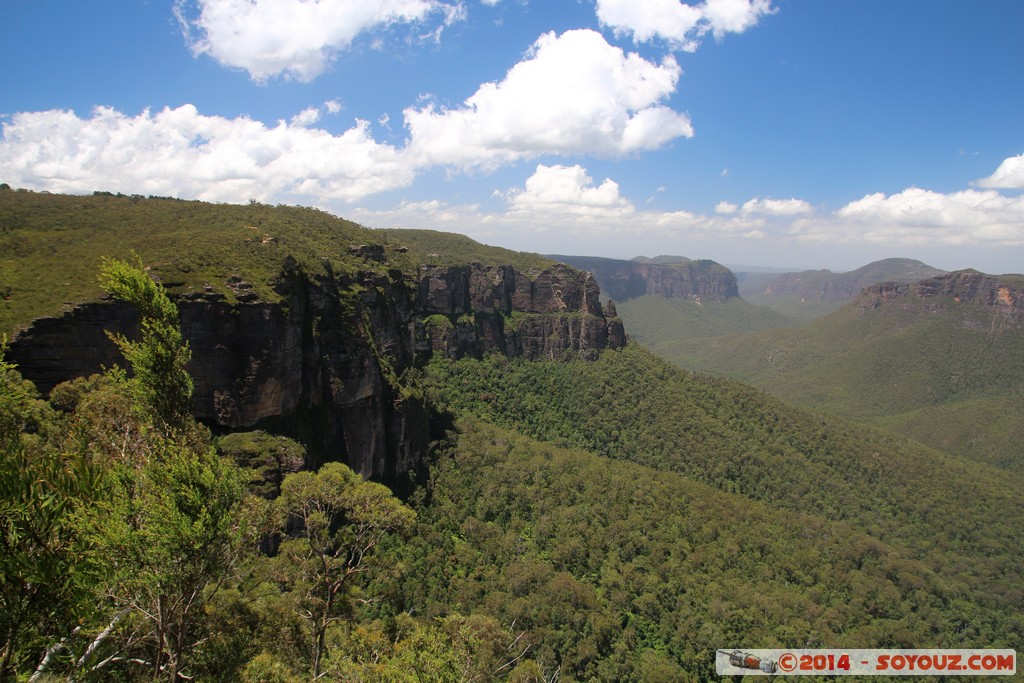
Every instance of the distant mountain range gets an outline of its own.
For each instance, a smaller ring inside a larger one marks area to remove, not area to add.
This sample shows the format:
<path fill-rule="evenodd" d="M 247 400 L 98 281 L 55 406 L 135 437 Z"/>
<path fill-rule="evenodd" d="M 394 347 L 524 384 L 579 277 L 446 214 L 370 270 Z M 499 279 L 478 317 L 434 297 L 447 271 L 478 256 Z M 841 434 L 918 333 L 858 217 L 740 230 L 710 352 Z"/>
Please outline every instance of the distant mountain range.
<path fill-rule="evenodd" d="M 930 277 L 911 283 L 885 282 L 864 289 L 858 297 L 834 313 L 795 328 L 765 330 L 701 340 L 700 345 L 690 345 L 686 365 L 706 371 L 724 374 L 754 385 L 791 403 L 826 409 L 843 416 L 883 425 L 937 448 L 1003 466 L 1024 467 L 1024 363 L 1020 360 L 1024 341 L 1024 275 L 995 276 L 967 270 Z"/>
<path fill-rule="evenodd" d="M 940 275 L 946 272 L 913 259 L 891 258 L 870 263 L 851 272 L 835 273 L 826 269 L 778 274 L 774 273 L 752 272 L 737 274 L 739 294 L 751 303 L 768 307 L 801 320 L 809 320 L 837 309 L 860 294 L 864 288 L 882 282 L 911 282 Z"/>

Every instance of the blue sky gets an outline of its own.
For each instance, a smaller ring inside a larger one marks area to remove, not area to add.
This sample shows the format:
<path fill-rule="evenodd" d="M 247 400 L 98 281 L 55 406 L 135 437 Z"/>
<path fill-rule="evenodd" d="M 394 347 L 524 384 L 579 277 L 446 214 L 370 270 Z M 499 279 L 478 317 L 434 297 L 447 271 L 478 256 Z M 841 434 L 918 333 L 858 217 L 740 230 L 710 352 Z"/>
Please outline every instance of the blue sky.
<path fill-rule="evenodd" d="M 736 264 L 845 270 L 891 255 L 918 258 L 938 267 L 1021 273 L 1024 263 L 1024 4 L 1018 0 L 708 0 L 690 5 L 673 0 L 99 0 L 89 3 L 39 0 L 8 4 L 0 28 L 0 180 L 14 187 L 74 193 L 104 190 L 231 202 L 261 201 L 316 206 L 372 227 L 419 227 L 461 232 L 488 243 L 532 251 L 623 257 L 669 253 Z"/>

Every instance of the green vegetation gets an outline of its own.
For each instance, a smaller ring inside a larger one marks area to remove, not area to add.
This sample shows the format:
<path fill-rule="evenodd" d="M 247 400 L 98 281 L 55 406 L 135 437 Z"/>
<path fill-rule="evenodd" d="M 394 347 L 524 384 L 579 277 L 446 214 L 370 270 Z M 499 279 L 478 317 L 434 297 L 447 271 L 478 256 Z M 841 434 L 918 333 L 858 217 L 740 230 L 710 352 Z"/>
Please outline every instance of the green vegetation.
<path fill-rule="evenodd" d="M 0 191 L 0 330 L 10 331 L 41 316 L 58 314 L 68 305 L 98 299 L 102 293 L 94 277 L 102 258 L 129 259 L 133 250 L 149 265 L 149 273 L 176 295 L 211 291 L 235 300 L 239 292 L 227 282 L 234 276 L 252 285 L 252 291 L 265 301 L 276 301 L 279 297 L 274 288 L 284 270 L 296 268 L 314 275 L 329 267 L 336 274 L 353 274 L 359 271 L 380 271 L 389 267 L 413 268 L 411 261 L 390 249 L 386 263 L 379 263 L 348 247 L 388 243 L 381 234 L 315 209 L 257 204 L 239 206 L 103 193 L 92 196 L 55 195 L 22 191 Z"/>
<path fill-rule="evenodd" d="M 331 464 L 318 473 L 285 474 L 275 506 L 245 492 L 245 473 L 231 461 L 215 452 L 209 433 L 182 411 L 192 388 L 184 366 L 188 351 L 169 324 L 173 308 L 163 288 L 153 283 L 139 265 L 107 260 L 103 270 L 103 287 L 140 307 L 143 335 L 139 342 L 120 341 L 134 365 L 131 379 L 121 368 L 56 387 L 49 403 L 42 401 L 9 363 L 0 364 L 0 596 L 0 681 L 59 674 L 77 680 L 233 680 L 245 675 L 262 681 L 269 670 L 291 681 L 301 669 L 317 672 L 325 647 L 326 627 L 352 612 L 354 584 L 371 567 L 375 545 L 408 525 L 413 514 L 380 485 L 364 482 L 343 464 Z M 304 458 L 288 440 L 256 434 L 223 439 L 225 449 L 264 466 L 268 456 L 290 466 Z M 294 657 L 285 664 L 260 658 L 261 652 L 272 650 L 283 634 L 290 635 Z M 277 535 L 282 561 L 258 554 L 257 547 Z M 295 562 L 306 547 L 309 562 Z M 247 591 L 270 589 L 259 598 Z"/>
<path fill-rule="evenodd" d="M 712 340 L 682 363 L 701 370 L 720 373 L 752 384 L 794 404 L 824 409 L 848 418 L 884 426 L 955 455 L 1018 469 L 1024 464 L 1024 442 L 1016 438 L 1024 417 L 1021 389 L 1024 384 L 1024 366 L 1013 360 L 1020 355 L 1022 329 L 1001 324 L 998 316 L 978 305 L 945 298 L 866 308 L 854 303 L 831 315 L 798 328 L 763 331 Z"/>
<path fill-rule="evenodd" d="M 1006 472 L 965 462 L 876 431 L 788 407 L 745 386 L 676 369 L 635 346 L 620 353 L 604 353 L 597 362 L 531 363 L 494 358 L 433 363 L 430 374 L 442 399 L 455 411 L 469 413 L 532 437 L 661 470 L 676 472 L 729 493 L 736 493 L 785 509 L 850 523 L 888 542 L 900 542 L 936 571 L 955 553 L 959 563 L 970 562 L 981 586 L 1009 588 L 1008 578 L 1023 571 L 1013 551 L 1001 557 L 987 555 L 1002 533 L 1009 533 L 1014 523 L 1006 515 L 1020 506 L 1021 484 L 1007 485 Z M 976 532 L 981 519 L 962 514 L 965 498 L 975 503 L 992 535 Z M 934 528 L 942 528 L 948 536 L 936 539 Z"/>
<path fill-rule="evenodd" d="M 385 344 L 367 340 L 387 380 L 426 397 L 450 432 L 434 443 L 404 502 L 336 462 L 308 472 L 303 444 L 259 430 L 214 436 L 187 413 L 193 385 L 184 368 L 188 357 L 164 283 L 183 294 L 210 283 L 227 296 L 235 274 L 269 297 L 283 268 L 413 272 L 429 245 L 403 254 L 384 236 L 306 209 L 231 207 L 128 197 L 60 198 L 4 191 L 0 225 L 9 250 L 30 243 L 23 268 L 15 254 L 2 261 L 9 324 L 106 291 L 139 308 L 141 337 L 117 340 L 132 366 L 60 384 L 45 401 L 0 355 L 0 681 L 62 679 L 86 681 L 401 682 L 699 681 L 713 679 L 714 650 L 724 647 L 1018 647 L 1024 635 L 1024 551 L 1015 540 L 1024 524 L 1024 488 L 1018 460 L 993 457 L 1021 441 L 1019 331 L 945 302 L 949 315 L 907 306 L 844 310 L 812 326 L 735 335 L 736 347 L 710 336 L 783 321 L 753 307 L 640 298 L 626 307 L 648 341 L 669 333 L 690 343 L 694 361 L 756 375 L 896 430 L 928 432 L 946 450 L 985 443 L 993 466 L 949 455 L 896 435 L 783 403 L 733 379 L 691 374 L 636 346 L 600 354 L 594 361 L 530 362 L 498 356 L 435 360 L 397 377 Z M 61 261 L 84 254 L 60 274 L 77 283 L 34 301 L 31 288 L 55 288 L 53 268 L 44 277 L 41 253 Z M 448 235 L 452 263 L 507 255 Z M 290 251 L 241 237 L 253 217 Z M 448 331 L 471 321 L 431 315 L 423 324 Z M 371 326 L 353 303 L 350 320 L 356 334 Z M 152 223 L 151 239 L 122 239 Z M 361 290 L 355 284 L 338 295 L 354 302 Z M 517 328 L 531 317 L 514 313 L 505 323 Z M 1000 426 L 974 427 L 986 415 Z M 130 243 L 151 269 L 125 251 Z"/>
<path fill-rule="evenodd" d="M 631 339 L 640 343 L 662 357 L 673 361 L 684 367 L 692 366 L 709 339 L 759 330 L 794 326 L 796 321 L 768 308 L 752 305 L 741 299 L 719 302 L 715 301 L 699 302 L 688 299 L 673 299 L 650 295 L 639 297 L 616 303 L 617 312 L 623 320 Z"/>
<path fill-rule="evenodd" d="M 440 266 L 457 266 L 478 263 L 485 266 L 511 266 L 523 272 L 535 269 L 542 270 L 550 267 L 555 263 L 550 259 L 534 253 L 520 252 L 482 244 L 462 235 L 431 230 L 411 229 L 383 229 L 376 231 L 410 248 L 410 253 L 420 264 Z"/>
<path fill-rule="evenodd" d="M 957 646 L 972 642 L 1016 642 L 1022 624 L 1006 605 L 980 605 L 964 597 L 964 578 L 944 570 L 941 577 L 904 548 L 871 537 L 847 523 L 828 521 L 817 515 L 790 512 L 703 484 L 682 475 L 540 442 L 467 416 L 433 471 L 429 504 L 421 508 L 419 530 L 399 555 L 407 570 L 401 578 L 408 610 L 442 618 L 454 609 L 489 615 L 525 633 L 519 645 L 547 676 L 557 671 L 563 681 L 681 681 L 714 679 L 714 652 L 722 643 L 747 642 L 750 647 L 803 647 Z"/>

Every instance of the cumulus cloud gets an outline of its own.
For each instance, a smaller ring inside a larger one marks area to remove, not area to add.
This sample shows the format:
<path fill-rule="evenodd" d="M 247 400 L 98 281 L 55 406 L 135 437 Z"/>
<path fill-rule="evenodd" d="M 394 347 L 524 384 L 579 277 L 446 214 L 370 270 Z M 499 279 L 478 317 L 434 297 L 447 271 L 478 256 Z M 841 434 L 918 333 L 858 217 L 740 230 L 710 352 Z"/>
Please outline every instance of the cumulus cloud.
<path fill-rule="evenodd" d="M 89 117 L 81 118 L 69 110 L 14 114 L 4 125 L 0 146 L 0 176 L 13 185 L 69 193 L 86 193 L 102 188 L 132 193 L 170 195 L 213 201 L 243 202 L 250 198 L 288 200 L 309 199 L 350 201 L 412 183 L 414 173 L 396 148 L 374 142 L 365 120 L 339 135 L 309 127 L 318 117 L 315 110 L 305 110 L 291 121 L 269 126 L 245 117 L 231 119 L 200 114 L 193 105 L 168 108 L 154 114 L 148 110 L 131 117 L 106 107 L 95 108 Z"/>
<path fill-rule="evenodd" d="M 835 213 L 835 217 L 842 226 L 851 232 L 851 237 L 872 242 L 891 242 L 897 244 L 918 245 L 939 244 L 948 245 L 991 244 L 1024 245 L 1024 197 L 1007 197 L 994 190 L 968 190 L 947 194 L 916 188 L 910 188 L 899 193 L 888 196 L 882 193 L 871 194 L 848 204 Z"/>
<path fill-rule="evenodd" d="M 980 180 L 974 184 L 980 187 L 989 188 L 1015 189 L 1020 190 L 1024 189 L 1024 154 L 1005 159 L 991 176 Z"/>
<path fill-rule="evenodd" d="M 731 215 L 737 213 L 739 210 L 739 206 L 731 202 L 725 201 L 720 201 L 715 208 L 716 213 L 724 215 Z"/>
<path fill-rule="evenodd" d="M 194 0 L 199 12 L 196 17 L 190 0 L 176 0 L 175 10 L 194 54 L 208 54 L 223 65 L 246 70 L 252 79 L 262 82 L 278 74 L 308 82 L 323 72 L 336 53 L 347 48 L 358 35 L 395 24 L 412 24 L 424 21 L 439 12 L 442 25 L 460 18 L 459 4 L 444 3 L 439 0 L 295 0 Z"/>
<path fill-rule="evenodd" d="M 422 165 L 493 168 L 498 165 L 545 154 L 618 155 L 658 148 L 678 137 L 692 137 L 693 131 L 689 118 L 659 103 L 674 92 L 681 70 L 670 56 L 658 65 L 608 44 L 599 33 L 589 30 L 573 30 L 563 34 L 547 33 L 538 39 L 525 59 L 512 68 L 501 82 L 485 83 L 459 108 L 439 108 L 431 104 L 419 109 L 410 107 L 404 111 L 412 155 Z"/>
<path fill-rule="evenodd" d="M 645 42 L 657 39 L 666 40 L 673 48 L 691 52 L 696 50 L 704 36 L 710 33 L 717 39 L 721 39 L 726 33 L 741 33 L 756 25 L 762 16 L 774 12 L 769 0 L 708 0 L 698 5 L 691 5 L 674 0 L 597 0 L 597 15 L 601 23 L 614 29 L 617 33 L 631 35 L 635 41 Z"/>
<path fill-rule="evenodd" d="M 615 181 L 606 178 L 598 187 L 594 185 L 593 180 L 581 166 L 546 166 L 540 163 L 531 177 L 527 179 L 523 188 L 510 191 L 506 196 L 510 210 L 555 213 L 567 213 L 581 215 L 623 216 L 634 212 L 633 204 L 619 195 L 619 186 Z"/>
<path fill-rule="evenodd" d="M 787 199 L 781 200 L 768 198 L 764 199 L 754 198 L 744 203 L 739 212 L 747 215 L 758 214 L 772 216 L 791 216 L 811 213 L 813 209 L 810 204 L 803 200 L 795 199 Z"/>

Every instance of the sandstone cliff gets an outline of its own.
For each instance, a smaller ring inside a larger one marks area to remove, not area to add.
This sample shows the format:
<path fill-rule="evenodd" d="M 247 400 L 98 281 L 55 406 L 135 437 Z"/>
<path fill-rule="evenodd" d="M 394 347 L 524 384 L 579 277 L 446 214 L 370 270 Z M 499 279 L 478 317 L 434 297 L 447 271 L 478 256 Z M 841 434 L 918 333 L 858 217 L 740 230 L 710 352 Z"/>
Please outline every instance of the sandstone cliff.
<path fill-rule="evenodd" d="M 887 306 L 902 308 L 921 307 L 936 313 L 945 313 L 959 310 L 984 312 L 993 316 L 993 321 L 1014 326 L 1024 325 L 1024 275 L 989 275 L 973 270 L 961 270 L 911 283 L 886 282 L 864 289 L 858 304 L 864 309 L 874 309 Z"/>
<path fill-rule="evenodd" d="M 873 262 L 849 272 L 835 273 L 828 270 L 817 270 L 771 275 L 764 275 L 759 278 L 749 278 L 744 287 L 744 296 L 759 297 L 782 297 L 799 298 L 805 301 L 828 302 L 849 301 L 857 297 L 864 288 L 883 282 L 899 282 L 908 283 L 941 275 L 945 272 L 913 259 L 893 258 Z"/>
<path fill-rule="evenodd" d="M 668 298 L 685 298 L 708 301 L 723 301 L 739 296 L 736 278 L 730 270 L 712 261 L 704 260 L 692 260 L 681 257 L 660 257 L 650 259 L 639 257 L 630 261 L 614 259 L 556 255 L 551 258 L 576 268 L 590 272 L 597 281 L 604 295 L 614 300 L 623 301 L 648 294 Z"/>
<path fill-rule="evenodd" d="M 530 359 L 557 359 L 571 351 L 591 359 L 603 348 L 621 348 L 626 343 L 622 323 L 613 314 L 607 317 L 600 303 L 600 292 L 597 282 L 589 273 L 578 271 L 561 264 L 556 264 L 550 268 L 525 273 L 508 266 L 461 266 L 442 268 L 427 265 L 420 269 L 418 285 L 418 310 L 425 316 L 423 337 L 431 350 L 458 357 L 469 355 L 478 357 L 489 351 Z"/>
<path fill-rule="evenodd" d="M 626 341 L 620 320 L 604 313 L 594 277 L 559 264 L 547 269 L 522 272 L 510 267 L 421 267 L 414 273 L 398 268 L 339 274 L 325 260 L 320 271 L 309 274 L 287 257 L 274 286 L 274 301 L 265 301 L 239 273 L 203 290 L 176 294 L 183 332 L 192 349 L 196 416 L 219 430 L 262 428 L 296 437 L 308 445 L 311 468 L 327 460 L 342 460 L 366 477 L 396 479 L 416 465 L 430 438 L 430 415 L 421 394 L 407 380 L 408 371 L 426 362 L 433 353 L 479 356 L 491 351 L 530 359 L 559 358 L 570 352 L 592 357 L 601 349 L 622 347 Z M 122 362 L 118 349 L 107 337 L 106 330 L 131 335 L 138 327 L 138 315 L 124 303 L 107 300 L 79 304 L 60 316 L 39 318 L 14 337 L 7 356 L 45 393 L 60 382 Z M 354 246 L 355 253 L 370 261 L 387 262 L 383 247 Z"/>

